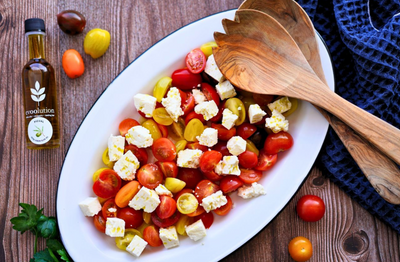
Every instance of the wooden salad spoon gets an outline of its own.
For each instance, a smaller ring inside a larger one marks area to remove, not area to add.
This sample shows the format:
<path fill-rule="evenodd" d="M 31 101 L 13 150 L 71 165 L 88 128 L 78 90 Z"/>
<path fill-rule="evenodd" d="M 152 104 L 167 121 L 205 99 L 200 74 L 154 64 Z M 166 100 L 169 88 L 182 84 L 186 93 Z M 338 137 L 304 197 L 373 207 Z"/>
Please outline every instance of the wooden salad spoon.
<path fill-rule="evenodd" d="M 261 41 L 245 37 L 240 34 L 224 34 L 215 32 L 214 37 L 218 45 L 214 50 L 214 55 L 216 62 L 224 76 L 234 85 L 247 91 L 263 94 L 272 94 L 292 97 L 304 100 L 323 108 L 339 118 L 396 162 L 400 164 L 400 130 L 345 100 L 327 88 L 314 72 L 294 41 L 282 26 L 270 16 L 262 12 L 253 10 L 238 10 L 236 14 L 240 23 L 233 22 L 228 25 L 230 30 L 233 25 L 241 27 L 243 31 L 250 30 Z M 240 29 L 231 29 L 235 31 Z"/>
<path fill-rule="evenodd" d="M 316 107 L 329 123 L 332 127 L 364 174 L 378 193 L 388 202 L 394 204 L 400 204 L 400 173 L 396 164 L 385 155 L 362 138 L 344 123 L 334 116 L 322 109 Z M 328 88 L 322 67 L 314 27 L 308 15 L 299 4 L 292 0 L 245 0 L 238 9 L 252 9 L 261 11 L 269 15 L 279 22 L 287 31 L 296 43 L 300 49 L 307 61 L 321 81 L 325 83 L 325 87 Z M 229 35 L 235 32 L 228 31 L 231 27 L 224 25 L 231 20 L 223 21 L 225 30 Z M 246 31 L 244 36 L 254 38 L 249 34 L 253 31 Z M 243 32 L 239 31 L 235 33 L 241 34 Z"/>

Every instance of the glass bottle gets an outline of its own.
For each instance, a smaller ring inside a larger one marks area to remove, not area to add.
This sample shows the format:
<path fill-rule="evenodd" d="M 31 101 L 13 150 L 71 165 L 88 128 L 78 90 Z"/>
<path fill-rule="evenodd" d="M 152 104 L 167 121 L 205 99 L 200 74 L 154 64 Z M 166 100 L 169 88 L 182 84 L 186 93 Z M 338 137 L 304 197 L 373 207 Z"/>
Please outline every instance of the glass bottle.
<path fill-rule="evenodd" d="M 28 38 L 29 48 L 29 61 L 24 67 L 22 71 L 23 93 L 24 101 L 25 135 L 28 149 L 46 149 L 60 147 L 60 141 L 59 116 L 57 101 L 57 93 L 55 81 L 55 76 L 53 67 L 45 60 L 44 48 L 45 25 L 43 19 L 33 18 L 25 20 L 25 33 Z"/>

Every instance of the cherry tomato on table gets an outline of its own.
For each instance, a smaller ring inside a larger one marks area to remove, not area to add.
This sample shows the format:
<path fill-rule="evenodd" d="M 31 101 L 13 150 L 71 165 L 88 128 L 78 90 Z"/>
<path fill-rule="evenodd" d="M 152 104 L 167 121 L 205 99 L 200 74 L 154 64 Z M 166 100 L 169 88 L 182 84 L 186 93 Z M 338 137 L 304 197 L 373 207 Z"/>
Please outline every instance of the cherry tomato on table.
<path fill-rule="evenodd" d="M 292 137 L 289 133 L 282 131 L 278 133 L 272 133 L 268 135 L 265 141 L 264 145 L 264 149 L 266 153 L 272 155 L 290 149 L 293 145 L 293 139 Z"/>
<path fill-rule="evenodd" d="M 84 73 L 84 69 L 85 69 L 83 60 L 81 56 L 77 50 L 73 49 L 69 49 L 64 52 L 62 59 L 62 66 L 66 74 L 69 78 L 76 78 L 80 76 Z"/>
<path fill-rule="evenodd" d="M 136 210 L 132 208 L 128 207 L 127 207 L 120 209 L 118 212 L 117 217 L 124 220 L 125 222 L 125 228 L 138 228 L 143 222 L 143 211 L 141 210 Z"/>
<path fill-rule="evenodd" d="M 171 76 L 172 80 L 172 86 L 176 87 L 182 90 L 190 90 L 198 87 L 202 82 L 202 78 L 200 74 L 194 74 L 189 71 L 189 69 L 185 68 L 183 69 L 179 69 L 174 71 Z"/>
<path fill-rule="evenodd" d="M 206 57 L 204 53 L 198 48 L 196 48 L 188 53 L 185 59 L 185 63 L 188 69 L 191 73 L 196 74 L 201 73 L 204 69 L 206 65 Z"/>
<path fill-rule="evenodd" d="M 109 169 L 104 169 L 100 174 L 98 179 L 94 182 L 93 187 L 93 192 L 98 196 L 102 198 L 107 199 L 115 196 L 121 187 L 121 180 L 118 174 L 113 170 Z"/>
<path fill-rule="evenodd" d="M 324 216 L 325 210 L 325 205 L 323 201 L 320 197 L 313 195 L 306 195 L 302 197 L 301 197 L 297 203 L 297 205 L 296 209 L 299 216 L 302 220 L 309 222 L 315 222 L 319 220 Z"/>
<path fill-rule="evenodd" d="M 143 166 L 139 169 L 137 174 L 137 178 L 141 185 L 142 185 L 150 189 L 155 189 L 158 185 L 162 183 L 164 177 L 158 166 L 155 164 L 151 163 Z"/>
<path fill-rule="evenodd" d="M 311 242 L 306 238 L 304 237 L 299 236 L 294 238 L 290 241 L 289 246 L 288 245 L 290 255 L 295 261 L 299 262 L 303 262 L 308 260 L 311 258 L 313 251 Z"/>

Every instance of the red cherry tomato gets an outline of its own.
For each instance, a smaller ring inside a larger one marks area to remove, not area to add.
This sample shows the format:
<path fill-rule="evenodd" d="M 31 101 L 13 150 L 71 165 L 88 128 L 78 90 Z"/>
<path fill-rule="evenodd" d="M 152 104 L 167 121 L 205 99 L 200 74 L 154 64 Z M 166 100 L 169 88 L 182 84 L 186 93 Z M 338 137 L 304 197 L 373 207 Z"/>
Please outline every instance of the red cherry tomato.
<path fill-rule="evenodd" d="M 220 152 L 223 156 L 227 156 L 231 155 L 227 147 L 227 142 L 225 141 L 221 141 L 217 143 L 212 149 L 213 150 Z"/>
<path fill-rule="evenodd" d="M 187 92 L 186 99 L 182 100 L 181 103 L 181 108 L 184 113 L 183 117 L 187 115 L 194 110 L 195 105 L 195 101 L 194 97 L 191 92 Z"/>
<path fill-rule="evenodd" d="M 195 189 L 196 186 L 202 179 L 203 178 L 201 173 L 198 169 L 186 168 L 180 168 L 178 174 L 177 178 L 185 182 L 186 184 L 185 188 Z"/>
<path fill-rule="evenodd" d="M 224 177 L 218 174 L 213 170 L 208 172 L 203 172 L 203 175 L 208 179 L 213 182 L 219 181 Z"/>
<path fill-rule="evenodd" d="M 155 247 L 161 246 L 163 244 L 161 239 L 159 236 L 159 230 L 156 226 L 152 225 L 150 225 L 145 228 L 143 232 L 143 237 L 144 239 L 150 246 Z"/>
<path fill-rule="evenodd" d="M 186 68 L 182 69 L 179 69 L 174 71 L 171 76 L 172 80 L 172 86 L 176 87 L 182 90 L 190 90 L 199 86 L 202 82 L 202 78 L 200 74 L 193 74 Z"/>
<path fill-rule="evenodd" d="M 226 194 L 232 192 L 236 190 L 244 184 L 242 180 L 237 176 L 232 175 L 228 175 L 228 176 L 223 177 L 220 183 L 220 187 L 223 193 Z"/>
<path fill-rule="evenodd" d="M 242 137 L 242 138 L 246 140 L 250 137 L 257 131 L 257 127 L 255 125 L 248 123 L 244 123 L 237 127 L 237 135 Z"/>
<path fill-rule="evenodd" d="M 259 153 L 258 159 L 258 163 L 256 167 L 254 169 L 261 171 L 265 171 L 270 169 L 274 166 L 277 161 L 277 154 L 270 154 L 266 153 L 265 149 L 261 149 Z"/>
<path fill-rule="evenodd" d="M 213 123 L 217 123 L 221 122 L 223 114 L 223 110 L 225 109 L 225 104 L 226 100 L 222 102 L 219 107 L 219 111 L 218 111 L 217 115 L 210 119 L 209 121 Z"/>
<path fill-rule="evenodd" d="M 96 229 L 100 232 L 105 233 L 106 227 L 106 220 L 103 218 L 101 213 L 100 213 L 96 215 L 95 215 L 93 219 L 93 222 Z"/>
<path fill-rule="evenodd" d="M 173 215 L 168 218 L 164 219 L 159 218 L 156 212 L 151 213 L 151 217 L 152 221 L 156 226 L 164 228 L 168 227 L 174 224 L 179 220 L 180 216 L 180 212 L 178 211 L 176 211 Z"/>
<path fill-rule="evenodd" d="M 119 124 L 119 131 L 121 135 L 121 136 L 125 136 L 131 127 L 132 128 L 134 126 L 141 125 L 136 120 L 129 118 L 128 118 L 124 120 Z"/>
<path fill-rule="evenodd" d="M 137 146 L 133 145 L 125 145 L 125 147 L 124 152 L 131 151 L 136 157 L 139 161 L 141 166 L 142 165 L 147 164 L 148 159 L 148 155 L 146 149 L 142 148 L 138 148 Z"/>
<path fill-rule="evenodd" d="M 102 216 L 106 219 L 109 217 L 117 217 L 117 212 L 119 208 L 116 204 L 114 198 L 110 198 L 112 199 L 109 199 L 103 204 L 102 209 Z"/>
<path fill-rule="evenodd" d="M 231 199 L 227 194 L 226 197 L 228 202 L 225 205 L 213 210 L 217 215 L 221 216 L 225 216 L 229 213 L 233 206 L 233 203 Z"/>
<path fill-rule="evenodd" d="M 159 129 L 162 135 L 162 137 L 167 138 L 168 136 L 168 128 L 165 126 L 157 123 Z"/>
<path fill-rule="evenodd" d="M 200 215 L 204 213 L 205 213 L 205 209 L 201 206 L 199 205 L 196 210 L 197 211 L 195 211 L 192 213 L 186 215 L 190 217 L 195 217 Z"/>
<path fill-rule="evenodd" d="M 289 133 L 282 131 L 278 133 L 272 133 L 268 135 L 266 140 L 264 144 L 264 149 L 266 153 L 272 155 L 290 149 L 293 145 L 293 139 L 292 137 Z"/>
<path fill-rule="evenodd" d="M 297 205 L 296 209 L 299 216 L 302 220 L 309 222 L 315 222 L 319 220 L 324 216 L 325 210 L 325 206 L 324 202 L 320 197 L 313 195 L 306 195 L 302 197 L 301 197 L 297 203 Z"/>
<path fill-rule="evenodd" d="M 220 98 L 215 88 L 210 85 L 207 83 L 202 83 L 201 86 L 201 90 L 205 96 L 208 101 L 214 100 L 214 101 L 218 107 L 220 104 Z"/>
<path fill-rule="evenodd" d="M 246 150 L 245 152 L 241 153 L 238 157 L 239 161 L 239 165 L 244 168 L 252 168 L 258 165 L 258 158 L 257 154 L 251 151 Z"/>
<path fill-rule="evenodd" d="M 217 129 L 218 133 L 218 139 L 223 141 L 227 141 L 232 138 L 232 137 L 236 135 L 236 129 L 237 128 L 233 127 L 230 129 L 229 130 L 227 129 L 221 124 L 212 123 L 211 126 L 213 128 Z"/>
<path fill-rule="evenodd" d="M 172 216 L 175 212 L 177 208 L 176 203 L 176 202 L 172 197 L 164 195 L 161 195 L 160 198 L 160 203 L 156 209 L 157 216 L 162 219 L 166 219 Z"/>
<path fill-rule="evenodd" d="M 262 176 L 262 171 L 250 169 L 240 169 L 241 171 L 239 177 L 243 182 L 247 184 L 251 184 L 260 180 Z"/>
<path fill-rule="evenodd" d="M 160 138 L 156 140 L 155 140 L 152 146 L 152 151 L 155 158 L 160 161 L 172 161 L 175 159 L 176 155 L 176 149 L 175 145 L 170 139 L 166 138 Z"/>
<path fill-rule="evenodd" d="M 118 213 L 117 217 L 124 220 L 125 222 L 125 228 L 136 228 L 140 226 L 143 222 L 143 211 L 141 210 L 135 210 L 135 209 L 128 207 L 126 207 L 119 210 Z"/>
<path fill-rule="evenodd" d="M 157 165 L 160 169 L 164 176 L 165 177 L 171 177 L 176 178 L 178 174 L 178 167 L 175 161 L 164 161 L 166 162 L 157 161 L 156 163 Z"/>
<path fill-rule="evenodd" d="M 195 222 L 201 219 L 206 229 L 210 228 L 214 221 L 214 217 L 212 212 L 207 213 L 205 212 L 200 215 L 196 217 L 195 218 Z"/>
<path fill-rule="evenodd" d="M 203 181 L 199 182 L 195 189 L 194 195 L 200 203 L 202 203 L 202 199 L 220 190 L 219 186 L 216 184 L 215 184 L 209 180 L 201 180 Z"/>
<path fill-rule="evenodd" d="M 200 120 L 204 125 L 206 122 L 203 116 L 204 115 L 198 114 L 194 111 L 190 112 L 185 118 L 185 125 L 187 125 L 191 119 L 196 118 Z"/>
<path fill-rule="evenodd" d="M 215 168 L 217 164 L 221 161 L 222 157 L 222 155 L 220 152 L 212 150 L 204 152 L 200 158 L 199 165 L 202 172 L 209 172 L 214 171 Z"/>
<path fill-rule="evenodd" d="M 94 182 L 93 187 L 93 192 L 98 196 L 102 198 L 107 199 L 113 197 L 114 197 L 121 187 L 121 180 L 117 173 L 113 170 L 109 169 L 104 169 L 100 174 L 97 180 Z"/>
<path fill-rule="evenodd" d="M 199 142 L 194 142 L 190 143 L 187 143 L 186 147 L 184 148 L 189 149 L 198 149 L 204 152 L 208 151 L 208 147 L 203 145 L 200 145 Z"/>
<path fill-rule="evenodd" d="M 186 66 L 191 73 L 196 74 L 201 73 L 204 69 L 206 65 L 206 56 L 198 47 L 187 54 L 185 61 Z"/>
<path fill-rule="evenodd" d="M 156 164 L 151 163 L 143 166 L 139 169 L 137 174 L 137 178 L 140 184 L 150 189 L 155 189 L 158 185 L 162 183 L 164 177 L 162 173 Z"/>
<path fill-rule="evenodd" d="M 256 94 L 254 92 L 253 97 L 253 98 L 256 104 L 258 104 L 260 106 L 266 106 L 273 101 L 274 97 L 273 95 Z"/>

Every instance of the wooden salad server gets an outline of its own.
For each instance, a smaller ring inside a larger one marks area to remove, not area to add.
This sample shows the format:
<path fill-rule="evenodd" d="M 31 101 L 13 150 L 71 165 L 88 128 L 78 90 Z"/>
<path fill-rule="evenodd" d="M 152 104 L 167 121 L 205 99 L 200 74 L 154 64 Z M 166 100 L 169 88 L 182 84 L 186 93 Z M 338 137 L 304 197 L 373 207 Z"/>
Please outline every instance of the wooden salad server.
<path fill-rule="evenodd" d="M 385 155 L 362 138 L 344 123 L 334 116 L 322 109 L 316 107 L 329 123 L 332 127 L 364 174 L 378 193 L 388 202 L 394 204 L 400 204 L 400 172 L 396 164 Z M 252 9 L 261 11 L 269 15 L 279 22 L 286 30 L 297 44 L 309 64 L 321 81 L 325 83 L 325 87 L 328 88 L 321 63 L 315 32 L 312 22 L 307 14 L 299 4 L 292 0 L 245 0 L 238 9 Z M 227 31 L 231 28 L 224 24 L 229 23 L 230 19 L 223 22 L 225 30 L 228 34 L 236 33 L 241 35 L 241 31 L 235 32 Z M 253 31 L 245 31 L 244 36 L 252 38 L 249 34 Z"/>
<path fill-rule="evenodd" d="M 214 37 L 218 45 L 214 50 L 214 55 L 216 62 L 224 76 L 234 85 L 247 91 L 263 94 L 272 94 L 292 97 L 304 100 L 323 108 L 339 118 L 396 162 L 400 164 L 400 130 L 345 100 L 326 87 L 314 72 L 294 41 L 282 26 L 270 16 L 262 12 L 253 10 L 239 10 L 236 14 L 240 23 L 234 22 L 225 24 L 229 31 L 250 31 L 255 40 L 236 33 L 230 34 L 214 33 Z M 239 27 L 234 29 L 231 27 Z"/>

